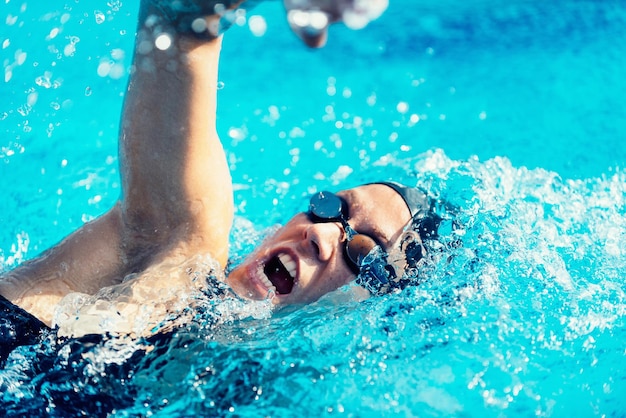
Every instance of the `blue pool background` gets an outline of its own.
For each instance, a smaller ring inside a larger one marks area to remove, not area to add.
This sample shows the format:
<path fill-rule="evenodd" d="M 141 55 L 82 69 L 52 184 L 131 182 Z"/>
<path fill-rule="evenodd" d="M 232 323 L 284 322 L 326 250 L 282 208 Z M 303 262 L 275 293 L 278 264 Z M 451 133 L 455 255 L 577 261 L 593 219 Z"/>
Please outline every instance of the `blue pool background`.
<path fill-rule="evenodd" d="M 295 312 L 228 322 L 217 330 L 209 326 L 183 331 L 154 353 L 114 371 L 107 360 L 118 348 L 113 341 L 92 345 L 76 365 L 68 361 L 79 348 L 50 349 L 48 340 L 39 348 L 18 350 L 0 373 L 1 401 L 6 413 L 68 415 L 84 409 L 95 415 L 107 409 L 93 401 L 101 393 L 122 417 L 161 411 L 162 415 L 218 414 L 287 416 L 306 413 L 346 416 L 410 415 L 415 416 L 555 416 L 624 415 L 626 408 L 625 335 L 625 190 L 626 80 L 626 5 L 617 1 L 512 1 L 433 2 L 393 1 L 385 15 L 361 32 L 334 27 L 326 49 L 308 51 L 288 32 L 279 4 L 270 2 L 254 10 L 268 21 L 266 36 L 256 37 L 245 27 L 233 27 L 224 40 L 218 125 L 233 171 L 238 209 L 237 237 L 248 241 L 233 246 L 235 258 L 243 254 L 260 231 L 304 208 L 305 196 L 316 189 L 348 187 L 383 177 L 417 183 L 460 206 L 464 236 L 443 229 L 442 246 L 460 238 L 463 245 L 423 267 L 430 280 L 403 293 L 361 303 L 322 301 Z M 125 2 L 79 2 L 45 6 L 11 1 L 2 5 L 0 108 L 0 221 L 0 259 L 6 269 L 38 253 L 111 206 L 119 194 L 116 143 L 117 126 L 131 53 L 136 5 Z M 33 353 L 45 353 L 47 370 Z"/>

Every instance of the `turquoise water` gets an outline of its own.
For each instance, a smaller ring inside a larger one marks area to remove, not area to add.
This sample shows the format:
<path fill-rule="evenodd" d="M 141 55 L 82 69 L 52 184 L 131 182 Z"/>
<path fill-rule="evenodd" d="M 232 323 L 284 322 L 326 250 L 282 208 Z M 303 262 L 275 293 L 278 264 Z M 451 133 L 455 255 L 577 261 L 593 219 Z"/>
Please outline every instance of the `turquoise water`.
<path fill-rule="evenodd" d="M 9 416 L 46 415 L 185 416 L 189 415 L 276 416 L 307 414 L 346 416 L 623 416 L 626 410 L 625 331 L 626 146 L 626 80 L 626 6 L 616 1 L 499 2 L 487 1 L 429 3 L 397 0 L 382 18 L 358 33 L 334 27 L 327 49 L 308 52 L 287 32 L 278 3 L 256 8 L 267 19 L 267 34 L 257 38 L 245 27 L 232 27 L 223 44 L 218 127 L 229 156 L 236 188 L 237 216 L 232 259 L 240 259 L 267 229 L 305 208 L 305 197 L 315 189 L 342 188 L 385 177 L 419 185 L 459 206 L 461 230 L 454 232 L 447 223 L 429 261 L 419 272 L 428 279 L 404 292 L 357 303 L 339 293 L 297 311 L 274 312 L 206 298 L 206 307 L 188 327 L 159 341 L 127 342 L 101 338 L 64 342 L 49 336 L 40 345 L 16 349 L 0 374 L 1 409 Z M 45 6 L 12 1 L 2 5 L 1 49 L 4 77 L 0 84 L 0 175 L 2 180 L 0 260 L 5 269 L 40 253 L 75 228 L 106 210 L 119 195 L 116 143 L 117 126 L 131 53 L 136 8 L 129 2 L 75 2 Z M 155 349 L 145 355 L 139 344 Z"/>

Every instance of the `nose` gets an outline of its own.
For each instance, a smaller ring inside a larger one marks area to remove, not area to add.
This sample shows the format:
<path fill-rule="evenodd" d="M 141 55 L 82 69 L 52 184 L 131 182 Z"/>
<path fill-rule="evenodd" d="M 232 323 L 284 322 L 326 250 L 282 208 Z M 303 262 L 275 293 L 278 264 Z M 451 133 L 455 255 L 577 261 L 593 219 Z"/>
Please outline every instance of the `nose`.
<path fill-rule="evenodd" d="M 320 261 L 326 262 L 330 260 L 336 252 L 339 245 L 343 237 L 343 230 L 338 224 L 330 222 L 331 223 L 313 223 L 303 230 L 303 243 L 311 254 Z"/>

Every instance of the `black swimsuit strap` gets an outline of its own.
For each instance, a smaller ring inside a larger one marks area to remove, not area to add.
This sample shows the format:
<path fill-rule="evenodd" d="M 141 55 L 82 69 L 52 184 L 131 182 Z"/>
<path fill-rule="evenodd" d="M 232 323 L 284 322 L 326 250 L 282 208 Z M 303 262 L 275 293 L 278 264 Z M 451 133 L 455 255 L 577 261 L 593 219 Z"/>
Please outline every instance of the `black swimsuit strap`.
<path fill-rule="evenodd" d="M 35 344 L 39 339 L 42 332 L 51 329 L 35 317 L 21 308 L 15 305 L 0 295 L 0 367 L 2 367 L 9 353 L 19 346 Z"/>

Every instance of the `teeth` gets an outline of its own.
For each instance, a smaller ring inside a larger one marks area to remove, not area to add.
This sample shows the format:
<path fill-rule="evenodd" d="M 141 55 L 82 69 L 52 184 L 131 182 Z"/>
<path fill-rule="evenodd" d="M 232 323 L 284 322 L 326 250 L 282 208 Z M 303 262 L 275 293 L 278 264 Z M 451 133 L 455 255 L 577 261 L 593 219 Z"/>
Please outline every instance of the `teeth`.
<path fill-rule="evenodd" d="M 282 253 L 278 255 L 279 259 L 291 277 L 291 278 L 295 280 L 296 276 L 297 269 L 296 268 L 296 263 L 289 254 Z"/>
<path fill-rule="evenodd" d="M 276 292 L 276 288 L 275 287 L 271 282 L 263 270 L 264 269 L 260 267 L 257 271 L 257 275 L 261 282 L 267 287 L 270 292 Z"/>

